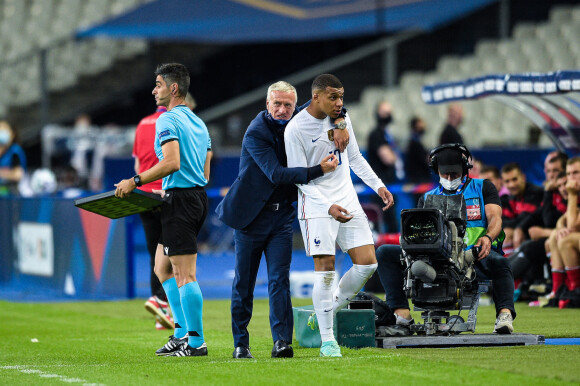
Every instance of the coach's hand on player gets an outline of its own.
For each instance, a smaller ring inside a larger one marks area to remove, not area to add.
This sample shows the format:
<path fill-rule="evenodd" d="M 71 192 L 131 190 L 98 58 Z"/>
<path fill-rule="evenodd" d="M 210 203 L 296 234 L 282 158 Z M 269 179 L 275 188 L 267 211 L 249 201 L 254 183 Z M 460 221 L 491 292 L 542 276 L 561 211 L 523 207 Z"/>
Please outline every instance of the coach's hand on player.
<path fill-rule="evenodd" d="M 334 204 L 329 208 L 328 212 L 334 219 L 342 223 L 345 223 L 351 220 L 353 217 L 346 209 L 336 204 Z"/>
<path fill-rule="evenodd" d="M 333 130 L 334 142 L 336 147 L 342 154 L 346 148 L 349 142 L 349 134 L 348 129 L 335 129 Z M 334 121 L 335 126 L 338 122 L 345 120 L 343 119 L 345 118 L 340 117 Z"/>
<path fill-rule="evenodd" d="M 326 173 L 334 171 L 338 165 L 338 157 L 335 156 L 331 154 L 327 156 L 321 161 L 320 165 L 322 169 L 323 173 L 327 174 Z"/>
<path fill-rule="evenodd" d="M 378 194 L 381 198 L 385 204 L 385 206 L 381 209 L 384 211 L 388 210 L 390 208 L 394 205 L 394 199 L 392 195 L 385 187 L 381 187 L 378 191 Z"/>
<path fill-rule="evenodd" d="M 136 187 L 135 181 L 131 178 L 129 179 L 125 179 L 116 184 L 115 185 L 116 189 L 115 194 L 116 197 L 123 198 L 129 196 Z"/>

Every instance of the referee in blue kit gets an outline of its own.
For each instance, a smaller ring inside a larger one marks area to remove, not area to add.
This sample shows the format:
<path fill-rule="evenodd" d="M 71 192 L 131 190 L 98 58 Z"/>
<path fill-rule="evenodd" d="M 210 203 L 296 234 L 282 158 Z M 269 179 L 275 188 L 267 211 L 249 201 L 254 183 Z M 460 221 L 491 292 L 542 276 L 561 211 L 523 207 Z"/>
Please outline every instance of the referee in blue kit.
<path fill-rule="evenodd" d="M 177 63 L 161 64 L 155 71 L 156 79 L 153 91 L 157 105 L 166 107 L 168 111 L 160 116 L 156 122 L 156 135 L 154 146 L 159 163 L 146 171 L 129 179 L 123 180 L 116 185 L 116 196 L 123 198 L 139 186 L 162 178 L 163 202 L 161 209 L 162 234 L 157 248 L 155 260 L 155 271 L 164 288 L 174 315 L 175 331 L 166 344 L 156 352 L 157 355 L 170 356 L 204 356 L 208 353 L 203 333 L 202 316 L 203 297 L 196 278 L 197 236 L 207 215 L 208 200 L 204 187 L 207 183 L 204 174 L 207 151 L 211 146 L 209 135 L 206 125 L 185 104 L 185 99 L 190 83 L 190 76 L 185 66 Z"/>

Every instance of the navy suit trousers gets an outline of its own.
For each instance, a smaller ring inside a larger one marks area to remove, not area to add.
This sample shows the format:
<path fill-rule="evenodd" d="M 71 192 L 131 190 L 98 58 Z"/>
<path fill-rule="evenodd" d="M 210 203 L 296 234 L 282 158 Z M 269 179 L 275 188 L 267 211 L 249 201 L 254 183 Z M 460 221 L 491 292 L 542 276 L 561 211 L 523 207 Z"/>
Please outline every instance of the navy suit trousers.
<path fill-rule="evenodd" d="M 236 260 L 231 302 L 232 328 L 235 347 L 242 346 L 249 347 L 249 334 L 247 328 L 252 315 L 254 291 L 260 262 L 263 252 L 267 265 L 269 302 L 270 310 L 269 318 L 273 341 L 283 340 L 291 344 L 293 329 L 293 317 L 290 293 L 289 273 L 292 254 L 292 241 L 293 235 L 292 224 L 295 213 L 294 207 L 289 204 L 281 205 L 279 210 L 274 212 L 264 209 L 251 224 L 242 230 L 234 230 Z"/>

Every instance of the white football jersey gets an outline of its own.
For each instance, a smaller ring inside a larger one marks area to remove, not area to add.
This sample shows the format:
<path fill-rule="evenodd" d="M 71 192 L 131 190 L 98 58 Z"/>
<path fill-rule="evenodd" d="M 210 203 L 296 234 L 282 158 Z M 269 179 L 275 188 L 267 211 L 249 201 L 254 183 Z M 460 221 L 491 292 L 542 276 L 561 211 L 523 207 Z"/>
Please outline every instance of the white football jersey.
<path fill-rule="evenodd" d="M 335 171 L 328 173 L 306 184 L 298 184 L 298 219 L 304 219 L 322 217 L 331 217 L 328 213 L 329 208 L 335 203 L 347 209 L 350 213 L 363 212 L 350 176 L 350 169 L 377 193 L 379 188 L 385 186 L 373 171 L 360 152 L 348 113 L 345 119 L 350 137 L 348 146 L 342 154 L 328 136 L 328 131 L 333 129 L 330 118 L 318 119 L 313 117 L 305 108 L 293 118 L 286 127 L 284 136 L 288 167 L 308 167 L 319 165 L 326 156 L 333 154 L 339 159 L 339 164 Z"/>

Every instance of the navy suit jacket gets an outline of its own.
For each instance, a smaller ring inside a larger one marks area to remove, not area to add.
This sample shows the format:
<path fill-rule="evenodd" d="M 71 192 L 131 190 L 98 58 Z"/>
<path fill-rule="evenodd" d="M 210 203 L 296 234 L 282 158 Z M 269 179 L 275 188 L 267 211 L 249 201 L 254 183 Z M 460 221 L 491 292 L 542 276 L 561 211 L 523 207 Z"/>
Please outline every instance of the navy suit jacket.
<path fill-rule="evenodd" d="M 309 168 L 287 168 L 286 156 L 284 146 L 283 129 L 275 127 L 273 123 L 266 118 L 267 111 L 261 111 L 250 124 L 243 138 L 239 169 L 239 174 L 224 198 L 217 207 L 216 212 L 220 220 L 234 229 L 244 229 L 257 217 L 276 188 L 281 185 L 288 190 L 285 195 L 292 201 L 297 200 L 297 189 L 295 184 L 306 184 L 309 180 L 309 176 L 314 178 L 323 175 L 320 165 Z M 281 130 L 278 134 L 276 130 Z"/>

